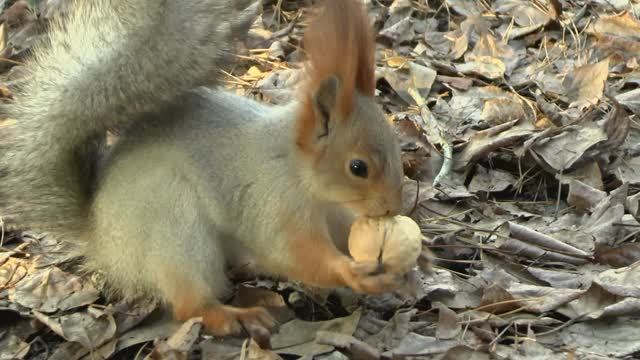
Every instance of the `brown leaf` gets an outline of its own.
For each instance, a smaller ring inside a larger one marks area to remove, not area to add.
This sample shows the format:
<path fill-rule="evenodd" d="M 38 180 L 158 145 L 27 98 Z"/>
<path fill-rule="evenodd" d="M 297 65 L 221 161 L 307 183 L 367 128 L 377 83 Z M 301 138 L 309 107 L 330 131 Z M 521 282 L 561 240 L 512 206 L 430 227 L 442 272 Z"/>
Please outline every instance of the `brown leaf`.
<path fill-rule="evenodd" d="M 427 97 L 435 80 L 437 74 L 435 70 L 418 64 L 414 62 L 409 62 L 410 77 L 411 81 L 410 89 L 410 93 L 414 91 L 418 94 L 412 95 L 417 104 L 423 103 L 422 99 Z"/>
<path fill-rule="evenodd" d="M 611 293 L 620 296 L 640 298 L 640 287 L 637 285 L 640 284 L 640 262 L 623 268 L 607 270 L 599 274 L 593 281 L 598 284 Z"/>
<path fill-rule="evenodd" d="M 485 9 L 483 8 L 481 4 L 474 1 L 466 0 L 447 0 L 446 3 L 456 12 L 467 17 L 475 15 L 482 13 Z"/>
<path fill-rule="evenodd" d="M 466 62 L 459 64 L 454 64 L 457 70 L 464 74 L 471 75 L 479 75 L 487 78 L 493 80 L 504 77 L 506 67 L 502 60 L 489 56 L 469 56 Z"/>
<path fill-rule="evenodd" d="M 382 30 L 379 35 L 383 39 L 389 41 L 393 46 L 397 46 L 399 44 L 413 39 L 415 35 L 412 19 L 410 16 L 408 16 L 395 24 L 387 28 Z"/>
<path fill-rule="evenodd" d="M 462 90 L 468 90 L 472 86 L 473 82 L 472 80 L 468 78 L 458 77 L 454 77 L 441 75 L 437 75 L 436 80 L 449 85 L 457 89 Z"/>
<path fill-rule="evenodd" d="M 519 64 L 520 57 L 511 46 L 504 42 L 497 41 L 495 37 L 487 32 L 480 34 L 480 35 L 473 49 L 465 55 L 465 61 L 473 61 L 478 58 L 483 57 L 487 57 L 496 59 L 503 63 L 505 69 L 503 73 L 510 75 L 515 67 Z"/>
<path fill-rule="evenodd" d="M 531 148 L 539 163 L 548 171 L 558 173 L 571 168 L 576 163 L 584 157 L 585 153 L 596 144 L 607 140 L 607 136 L 603 129 L 592 127 L 567 126 L 567 127 L 548 132 L 546 137 L 542 132 L 541 136 L 534 140 Z"/>
<path fill-rule="evenodd" d="M 623 107 L 613 98 L 609 98 L 612 104 L 612 107 L 605 118 L 602 126 L 607 136 L 607 140 L 605 142 L 598 144 L 596 148 L 590 150 L 589 156 L 594 157 L 598 155 L 606 153 L 619 147 L 626 141 L 630 128 L 630 119 Z"/>
<path fill-rule="evenodd" d="M 592 213 L 589 217 L 585 218 L 583 223 L 580 228 L 580 231 L 586 233 L 595 240 L 595 243 L 610 244 L 615 243 L 624 232 L 624 228 L 617 225 L 623 222 L 624 211 L 624 207 L 623 203 L 626 198 L 626 192 L 628 185 L 623 184 L 620 188 L 612 191 L 610 195 L 600 201 L 597 206 L 593 209 Z"/>
<path fill-rule="evenodd" d="M 49 316 L 34 310 L 35 318 L 47 325 L 52 331 L 69 341 L 81 343 L 84 348 L 89 350 L 95 349 L 113 339 L 116 333 L 116 325 L 112 316 L 100 310 L 89 308 L 88 310 L 60 316 L 56 317 Z"/>
<path fill-rule="evenodd" d="M 507 96 L 503 97 L 498 97 L 485 101 L 481 116 L 482 119 L 487 122 L 490 126 L 494 126 L 514 120 L 523 120 L 527 118 L 523 104 L 519 99 L 514 96 Z"/>
<path fill-rule="evenodd" d="M 571 102 L 569 106 L 572 107 L 585 108 L 592 105 L 596 105 L 603 95 L 605 83 L 607 79 L 609 71 L 609 60 L 608 58 L 595 64 L 588 64 L 575 68 L 565 79 L 563 83 L 567 95 Z"/>
<path fill-rule="evenodd" d="M 361 311 L 359 310 L 349 316 L 325 321 L 308 322 L 296 319 L 282 325 L 277 333 L 272 335 L 271 342 L 272 346 L 279 354 L 310 355 L 317 355 L 332 350 L 332 346 L 322 345 L 315 342 L 317 332 L 323 330 L 337 332 L 350 335 L 354 333 L 361 315 Z"/>
<path fill-rule="evenodd" d="M 516 309 L 520 305 L 513 301 L 514 299 L 512 295 L 505 289 L 497 284 L 493 284 L 484 288 L 480 306 L 482 310 L 490 313 L 497 314 L 504 313 Z"/>
<path fill-rule="evenodd" d="M 10 292 L 10 299 L 24 306 L 38 311 L 45 312 L 64 311 L 92 303 L 99 298 L 99 292 L 87 280 L 63 271 L 56 267 L 49 267 L 29 275 L 17 284 L 14 290 Z"/>
<path fill-rule="evenodd" d="M 441 303 L 434 303 L 433 307 L 438 309 L 438 321 L 436 329 L 436 337 L 439 339 L 453 339 L 457 337 L 462 330 L 461 324 L 458 320 L 457 314 L 445 305 Z"/>
<path fill-rule="evenodd" d="M 553 346 L 549 343 L 559 343 L 570 344 L 573 348 L 577 349 L 581 352 L 585 352 L 593 354 L 603 354 L 605 358 L 614 358 L 618 359 L 626 357 L 633 357 L 640 345 L 640 320 L 633 317 L 621 317 L 617 319 L 613 318 L 607 321 L 596 321 L 577 323 L 564 328 L 556 334 L 556 336 L 540 338 L 538 339 L 541 343 Z M 565 355 L 564 359 L 568 359 Z"/>
<path fill-rule="evenodd" d="M 513 284 L 506 289 L 515 299 L 519 299 L 518 305 L 527 311 L 540 314 L 555 310 L 564 305 L 580 297 L 585 291 L 577 289 L 570 289 L 556 288 L 532 285 L 524 284 Z"/>
<path fill-rule="evenodd" d="M 555 177 L 563 184 L 568 184 L 571 185 L 575 181 L 579 182 L 593 189 L 601 191 L 604 190 L 603 173 L 599 164 L 596 160 L 586 160 L 579 162 L 579 166 L 569 171 L 566 171 L 561 174 L 556 174 Z"/>
<path fill-rule="evenodd" d="M 605 244 L 596 244 L 594 256 L 596 261 L 601 264 L 609 265 L 617 268 L 620 267 L 628 266 L 640 260 L 640 243 L 626 243 L 618 246 L 613 246 Z"/>
<path fill-rule="evenodd" d="M 510 186 L 515 186 L 518 180 L 511 174 L 505 171 L 492 169 L 487 169 L 479 165 L 476 165 L 476 171 L 469 185 L 469 191 L 474 193 L 481 192 L 500 192 L 505 190 Z"/>
<path fill-rule="evenodd" d="M 534 3 L 529 1 L 513 0 L 497 0 L 494 6 L 494 10 L 497 12 L 514 16 L 514 20 L 517 25 L 524 26 L 536 26 L 545 25 L 552 19 L 548 11 L 543 11 L 538 4 L 540 3 Z"/>
<path fill-rule="evenodd" d="M 585 210 L 594 208 L 600 201 L 606 197 L 606 193 L 581 182 L 576 180 L 570 181 L 569 192 L 567 199 L 568 204 L 579 209 Z"/>
<path fill-rule="evenodd" d="M 640 116 L 640 88 L 639 88 L 619 94 L 614 97 L 619 103 L 629 108 L 632 113 L 636 114 L 636 116 Z M 637 52 L 640 53 L 640 46 Z"/>
<path fill-rule="evenodd" d="M 148 359 L 187 359 L 187 356 L 198 338 L 199 334 L 202 329 L 202 318 L 193 318 L 183 323 L 177 331 L 170 337 L 166 340 L 156 343 L 154 348 L 147 358 Z"/>
<path fill-rule="evenodd" d="M 405 175 L 415 180 L 425 180 L 433 177 L 433 169 L 430 162 L 432 149 L 422 129 L 418 123 L 409 118 L 403 118 L 394 121 L 394 127 L 399 139 L 402 152 L 403 167 Z"/>
<path fill-rule="evenodd" d="M 8 333 L 0 333 L 0 360 L 15 360 L 24 359 L 28 353 L 30 349 L 30 344 L 23 341 L 15 335 Z"/>
<path fill-rule="evenodd" d="M 634 17 L 629 11 L 624 11 L 619 14 L 613 15 L 608 15 L 600 16 L 588 29 L 589 32 L 599 34 L 605 34 L 633 38 L 640 38 L 640 21 Z"/>
<path fill-rule="evenodd" d="M 511 145 L 529 137 L 533 133 L 531 125 L 518 120 L 514 120 L 476 133 L 468 142 L 462 152 L 456 155 L 454 169 L 457 170 L 462 170 L 472 162 L 476 161 L 481 158 L 485 158 L 494 150 Z"/>
<path fill-rule="evenodd" d="M 349 335 L 325 331 L 319 331 L 316 336 L 316 340 L 319 344 L 332 346 L 338 349 L 350 359 L 375 360 L 380 359 L 380 352 L 368 344 L 357 339 Z"/>
<path fill-rule="evenodd" d="M 612 174 L 622 182 L 634 185 L 636 184 L 640 184 L 640 156 L 635 156 L 625 155 L 619 163 L 617 167 L 613 169 Z"/>
<path fill-rule="evenodd" d="M 410 331 L 409 326 L 410 320 L 416 313 L 418 309 L 412 309 L 408 311 L 398 311 L 382 330 L 377 334 L 371 336 L 364 341 L 379 350 L 383 351 L 392 349 L 397 346 Z"/>
<path fill-rule="evenodd" d="M 440 360 L 456 360 L 460 359 L 471 360 L 488 360 L 492 359 L 489 353 L 479 349 L 475 349 L 471 347 L 463 345 L 459 345 L 447 350 Z"/>
<path fill-rule="evenodd" d="M 426 356 L 432 354 L 441 354 L 458 345 L 458 340 L 441 340 L 434 337 L 425 336 L 415 333 L 410 333 L 403 338 L 396 348 L 385 354 L 386 358 L 401 359 L 413 356 Z"/>

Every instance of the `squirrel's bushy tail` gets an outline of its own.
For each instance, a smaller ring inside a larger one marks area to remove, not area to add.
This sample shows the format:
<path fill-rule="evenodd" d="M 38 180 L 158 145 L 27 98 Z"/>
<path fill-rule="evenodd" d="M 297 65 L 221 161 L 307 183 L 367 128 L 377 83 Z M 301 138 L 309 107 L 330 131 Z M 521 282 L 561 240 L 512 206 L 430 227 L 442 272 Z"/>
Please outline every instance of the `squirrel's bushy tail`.
<path fill-rule="evenodd" d="M 202 0 L 180 1 L 134 0 L 79 0 L 71 4 L 70 11 L 64 18 L 53 20 L 44 42 L 34 49 L 35 56 L 24 65 L 26 77 L 14 92 L 15 101 L 0 106 L 0 112 L 5 120 L 0 125 L 0 213 L 10 225 L 50 232 L 64 236 L 75 236 L 87 229 L 94 185 L 94 157 L 106 130 L 126 125 L 148 113 L 157 111 L 186 91 L 198 86 L 212 84 L 219 75 L 217 70 L 229 57 L 233 41 L 245 34 L 260 8 L 259 3 L 251 0 Z"/>

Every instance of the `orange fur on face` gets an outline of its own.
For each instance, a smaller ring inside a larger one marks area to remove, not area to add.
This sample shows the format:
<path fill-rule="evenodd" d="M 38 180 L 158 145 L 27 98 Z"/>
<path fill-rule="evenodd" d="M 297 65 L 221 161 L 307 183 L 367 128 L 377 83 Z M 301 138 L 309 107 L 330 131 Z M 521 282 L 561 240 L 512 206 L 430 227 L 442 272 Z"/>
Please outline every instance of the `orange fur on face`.
<path fill-rule="evenodd" d="M 308 82 L 303 90 L 303 99 L 304 105 L 298 118 L 297 137 L 297 143 L 303 150 L 307 150 L 316 122 L 313 106 L 313 97 L 321 82 L 330 76 L 334 76 L 339 79 L 340 83 L 337 105 L 338 114 L 343 118 L 348 118 L 353 108 L 354 94 L 356 90 L 367 96 L 373 96 L 375 89 L 375 40 L 364 5 L 360 0 L 323 0 L 321 12 L 311 23 L 305 32 L 304 47 L 308 55 Z"/>

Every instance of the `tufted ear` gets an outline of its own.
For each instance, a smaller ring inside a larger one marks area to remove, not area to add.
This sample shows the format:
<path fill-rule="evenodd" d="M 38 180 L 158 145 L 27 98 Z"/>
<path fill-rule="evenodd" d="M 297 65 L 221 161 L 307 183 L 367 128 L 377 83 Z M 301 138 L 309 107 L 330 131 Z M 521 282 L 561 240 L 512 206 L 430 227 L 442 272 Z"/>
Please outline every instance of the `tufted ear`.
<path fill-rule="evenodd" d="M 305 153 L 313 152 L 318 139 L 328 134 L 332 127 L 332 121 L 339 119 L 349 119 L 353 109 L 356 92 L 372 98 L 375 88 L 375 38 L 362 0 L 323 0 L 319 15 L 314 18 L 306 29 L 303 44 L 308 56 L 306 71 L 308 77 L 305 88 L 301 91 L 303 105 L 298 116 L 296 142 Z"/>
<path fill-rule="evenodd" d="M 338 102 L 338 97 L 340 82 L 335 76 L 329 76 L 320 83 L 318 88 L 312 96 L 315 122 L 315 126 L 314 133 L 316 138 L 320 138 L 328 135 L 330 127 L 334 127 L 330 123 L 335 113 Z"/>

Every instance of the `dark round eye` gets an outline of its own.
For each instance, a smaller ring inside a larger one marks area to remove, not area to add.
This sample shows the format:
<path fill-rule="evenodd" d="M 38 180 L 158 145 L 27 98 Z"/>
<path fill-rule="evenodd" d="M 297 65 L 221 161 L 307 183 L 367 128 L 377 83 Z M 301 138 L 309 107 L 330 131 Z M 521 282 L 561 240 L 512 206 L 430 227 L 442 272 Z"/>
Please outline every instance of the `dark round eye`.
<path fill-rule="evenodd" d="M 368 175 L 368 169 L 367 165 L 363 160 L 355 159 L 356 160 L 351 160 L 349 167 L 352 174 L 358 177 L 366 178 Z"/>

